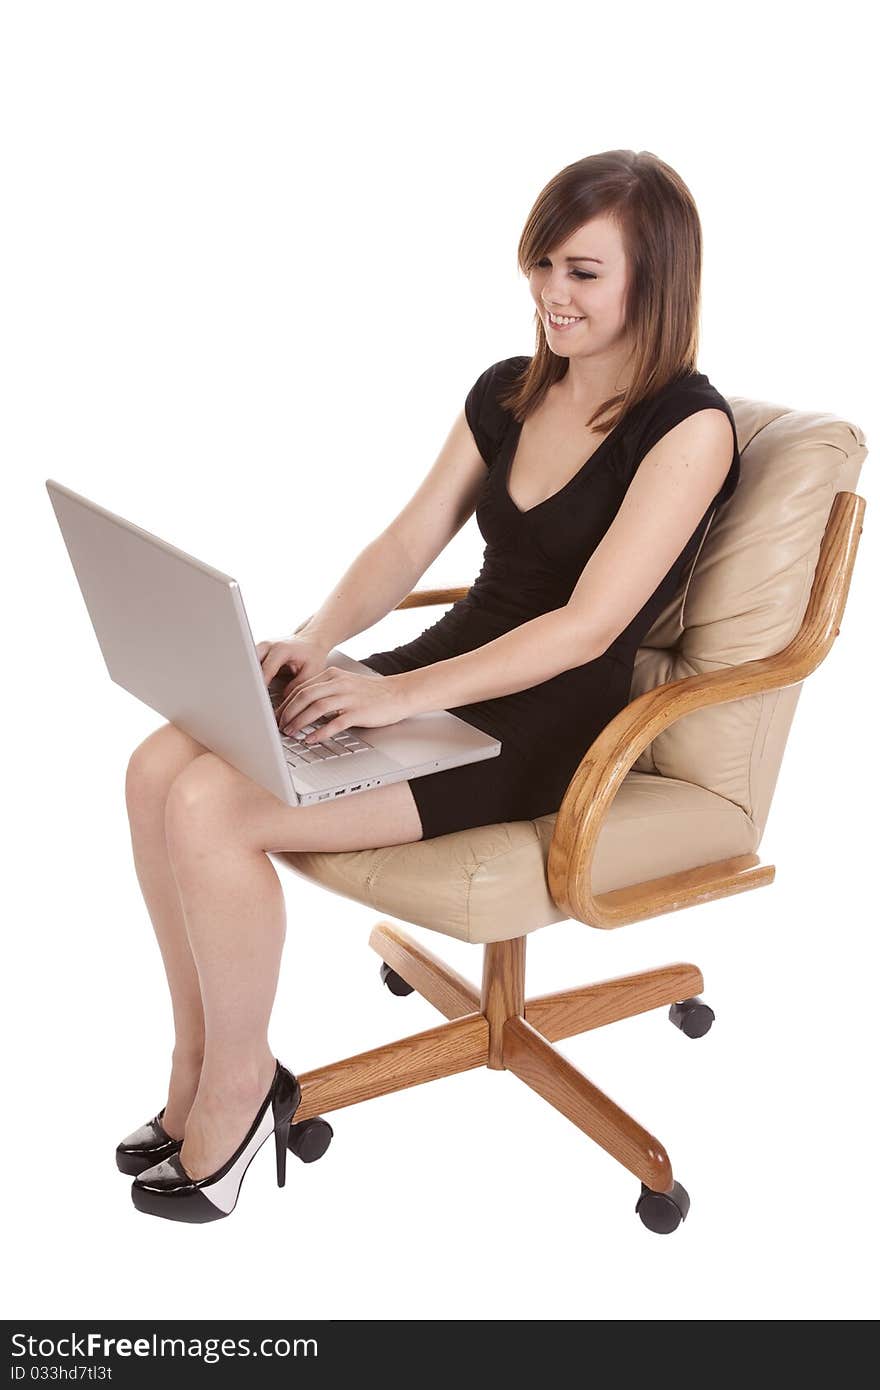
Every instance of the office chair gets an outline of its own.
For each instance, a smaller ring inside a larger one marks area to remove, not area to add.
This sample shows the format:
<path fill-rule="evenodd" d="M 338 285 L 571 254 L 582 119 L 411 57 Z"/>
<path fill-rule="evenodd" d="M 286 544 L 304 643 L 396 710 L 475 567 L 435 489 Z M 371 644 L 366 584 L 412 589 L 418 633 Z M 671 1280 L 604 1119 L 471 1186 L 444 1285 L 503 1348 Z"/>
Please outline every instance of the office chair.
<path fill-rule="evenodd" d="M 732 397 L 742 467 L 739 487 L 714 518 L 681 590 L 658 618 L 638 653 L 629 703 L 588 747 L 557 812 L 529 821 L 492 824 L 410 844 L 352 852 L 273 852 L 272 858 L 327 889 L 403 921 L 484 947 L 479 989 L 390 922 L 379 920 L 368 941 L 382 959 L 381 978 L 394 994 L 420 993 L 448 1020 L 420 1033 L 301 1075 L 302 1099 L 291 1145 L 306 1162 L 324 1152 L 333 1132 L 323 1113 L 478 1066 L 511 1070 L 641 1181 L 636 1210 L 647 1229 L 668 1234 L 686 1217 L 690 1202 L 661 1144 L 556 1050 L 553 1042 L 665 1005 L 670 1019 L 690 1039 L 705 1035 L 714 1020 L 697 966 L 685 962 L 527 999 L 525 992 L 525 950 L 528 933 L 572 917 L 596 929 L 611 929 L 768 885 L 776 871 L 757 856 L 802 682 L 823 661 L 841 627 L 866 501 L 854 491 L 867 450 L 863 431 L 838 417 Z M 467 589 L 414 590 L 398 608 L 456 602 Z"/>

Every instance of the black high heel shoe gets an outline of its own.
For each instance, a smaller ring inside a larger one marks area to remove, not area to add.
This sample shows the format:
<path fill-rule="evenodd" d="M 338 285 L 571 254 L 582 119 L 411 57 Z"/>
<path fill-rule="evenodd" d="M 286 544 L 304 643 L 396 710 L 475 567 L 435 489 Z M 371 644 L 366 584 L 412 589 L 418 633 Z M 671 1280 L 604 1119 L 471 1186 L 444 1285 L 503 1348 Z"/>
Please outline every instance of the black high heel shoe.
<path fill-rule="evenodd" d="M 116 1160 L 119 1170 L 129 1176 L 136 1176 L 181 1150 L 183 1140 L 171 1139 L 160 1122 L 165 1112 L 163 1108 L 158 1115 L 130 1135 L 116 1147 Z M 313 1117 L 291 1125 L 288 1138 L 288 1150 L 305 1163 L 314 1162 L 325 1154 L 333 1136 L 333 1130 L 327 1121 L 320 1117 Z"/>
<path fill-rule="evenodd" d="M 301 1099 L 301 1089 L 296 1077 L 276 1060 L 276 1069 L 272 1084 L 245 1138 L 229 1159 L 217 1170 L 205 1178 L 195 1179 L 185 1172 L 178 1152 L 141 1173 L 132 1183 L 132 1200 L 138 1210 L 165 1218 L 192 1223 L 202 1223 L 226 1217 L 234 1209 L 246 1171 L 259 1149 L 274 1131 L 275 1139 L 277 1180 L 279 1188 L 285 1185 L 287 1147 L 291 1121 Z"/>
<path fill-rule="evenodd" d="M 161 1122 L 165 1112 L 164 1107 L 156 1116 L 124 1139 L 116 1148 L 116 1163 L 120 1171 L 131 1176 L 137 1175 L 171 1156 L 180 1150 L 183 1139 L 173 1139 L 165 1130 Z"/>

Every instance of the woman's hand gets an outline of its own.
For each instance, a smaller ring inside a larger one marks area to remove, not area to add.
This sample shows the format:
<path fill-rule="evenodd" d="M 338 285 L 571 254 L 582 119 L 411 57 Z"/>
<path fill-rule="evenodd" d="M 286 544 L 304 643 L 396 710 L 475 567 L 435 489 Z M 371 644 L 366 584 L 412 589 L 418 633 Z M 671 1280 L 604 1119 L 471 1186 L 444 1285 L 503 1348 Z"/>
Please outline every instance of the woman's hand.
<path fill-rule="evenodd" d="M 261 664 L 267 688 L 282 666 L 287 666 L 295 678 L 295 684 L 310 679 L 326 668 L 326 662 L 330 648 L 313 638 L 294 636 L 273 642 L 263 641 L 256 644 L 256 653 Z M 285 691 L 285 697 L 289 692 L 291 681 Z"/>
<path fill-rule="evenodd" d="M 285 734 L 292 736 L 306 725 L 313 724 L 324 715 L 332 716 L 329 721 L 302 741 L 308 744 L 322 741 L 352 727 L 381 727 L 401 721 L 412 712 L 398 676 L 367 676 L 330 666 L 305 683 L 299 681 L 278 708 L 279 725 Z"/>

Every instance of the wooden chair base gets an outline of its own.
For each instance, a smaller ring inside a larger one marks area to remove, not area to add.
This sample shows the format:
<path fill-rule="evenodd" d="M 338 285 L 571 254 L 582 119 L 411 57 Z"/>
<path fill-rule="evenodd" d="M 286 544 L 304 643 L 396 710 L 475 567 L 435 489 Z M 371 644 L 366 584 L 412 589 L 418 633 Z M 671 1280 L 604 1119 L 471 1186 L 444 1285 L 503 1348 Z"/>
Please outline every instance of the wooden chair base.
<path fill-rule="evenodd" d="M 591 1082 L 553 1047 L 551 1042 L 698 995 L 703 987 L 702 975 L 694 964 L 677 964 L 525 1000 L 525 937 L 485 945 L 482 989 L 478 989 L 398 928 L 382 921 L 372 931 L 368 943 L 397 974 L 438 1009 L 448 1021 L 430 1029 L 298 1076 L 302 1091 L 297 1121 L 479 1066 L 510 1070 L 656 1193 L 670 1193 L 675 1186 L 668 1156 L 660 1143 Z"/>

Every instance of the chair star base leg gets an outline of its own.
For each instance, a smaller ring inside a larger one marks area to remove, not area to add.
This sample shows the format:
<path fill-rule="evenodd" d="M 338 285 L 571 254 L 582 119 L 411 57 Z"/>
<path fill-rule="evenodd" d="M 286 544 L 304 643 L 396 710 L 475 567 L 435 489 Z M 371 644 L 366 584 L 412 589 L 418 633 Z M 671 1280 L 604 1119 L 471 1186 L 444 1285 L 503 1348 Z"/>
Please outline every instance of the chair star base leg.
<path fill-rule="evenodd" d="M 526 1000 L 525 1019 L 548 1040 L 555 1041 L 698 995 L 703 991 L 703 977 L 696 965 L 679 963 Z"/>
<path fill-rule="evenodd" d="M 487 1064 L 489 1024 L 478 1012 L 463 1017 L 318 1069 L 298 1074 L 302 1095 L 296 1119 L 305 1119 L 398 1090 Z"/>
<path fill-rule="evenodd" d="M 473 985 L 405 933 L 386 922 L 380 922 L 372 930 L 368 943 L 390 967 L 449 1020 L 480 1010 L 480 993 Z"/>
<path fill-rule="evenodd" d="M 383 920 L 374 927 L 368 943 L 392 969 L 448 1019 L 425 1031 L 298 1076 L 303 1094 L 296 1116 L 301 1120 L 481 1065 L 493 1070 L 509 1069 L 656 1193 L 672 1193 L 675 1185 L 669 1159 L 662 1145 L 555 1049 L 552 1042 L 700 994 L 703 987 L 702 973 L 692 964 L 680 963 L 526 1000 L 524 996 L 526 937 L 485 944 L 482 982 L 479 990 L 397 927 Z"/>
<path fill-rule="evenodd" d="M 591 1082 L 524 1019 L 508 1019 L 504 1029 L 504 1058 L 506 1067 L 569 1119 L 652 1190 L 666 1193 L 672 1188 L 673 1178 L 668 1156 L 660 1143 Z"/>

